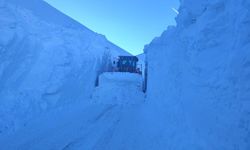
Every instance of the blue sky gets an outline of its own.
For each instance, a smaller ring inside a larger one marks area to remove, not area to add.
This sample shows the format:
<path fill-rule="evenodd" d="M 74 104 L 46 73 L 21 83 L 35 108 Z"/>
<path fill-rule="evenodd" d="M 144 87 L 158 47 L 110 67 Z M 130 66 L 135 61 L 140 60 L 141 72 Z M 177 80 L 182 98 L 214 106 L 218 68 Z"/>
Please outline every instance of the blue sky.
<path fill-rule="evenodd" d="M 153 38 L 160 35 L 166 29 L 168 25 L 175 25 L 175 19 L 176 14 L 171 8 L 179 8 L 179 0 L 45 0 L 50 4 L 64 13 L 78 21 L 90 29 L 96 32 L 104 35 L 112 42 L 122 48 L 134 54 L 138 54 L 143 52 L 143 48 L 146 44 L 150 43 Z"/>

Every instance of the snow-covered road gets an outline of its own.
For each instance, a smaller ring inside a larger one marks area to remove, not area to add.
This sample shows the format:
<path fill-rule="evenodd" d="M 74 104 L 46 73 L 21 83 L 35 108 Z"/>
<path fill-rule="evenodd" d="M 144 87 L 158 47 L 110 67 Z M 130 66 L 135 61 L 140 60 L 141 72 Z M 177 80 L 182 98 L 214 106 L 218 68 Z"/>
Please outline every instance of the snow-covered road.
<path fill-rule="evenodd" d="M 91 150 L 129 149 L 133 149 L 136 147 L 145 145 L 143 143 L 139 144 L 138 142 L 145 140 L 139 140 L 145 138 L 145 127 L 146 119 L 144 111 L 145 104 L 131 105 L 119 105 L 87 104 L 77 104 L 64 109 L 59 109 L 51 112 L 35 120 L 28 123 L 26 127 L 11 135 L 0 137 L 0 143 L 3 147 L 0 149 L 13 150 L 85 150 Z"/>
<path fill-rule="evenodd" d="M 138 75 L 122 73 L 108 74 L 106 73 L 100 77 L 100 86 L 96 89 L 88 103 L 79 103 L 73 104 L 64 108 L 59 108 L 42 115 L 38 118 L 27 123 L 25 127 L 14 133 L 0 137 L 0 145 L 2 145 L 1 149 L 12 150 L 85 150 L 136 149 L 140 146 L 144 146 L 146 129 L 148 123 L 146 114 L 144 111 L 146 105 L 144 101 L 144 94 L 142 93 L 140 85 L 141 77 Z M 141 147 L 140 149 L 146 149 Z"/>

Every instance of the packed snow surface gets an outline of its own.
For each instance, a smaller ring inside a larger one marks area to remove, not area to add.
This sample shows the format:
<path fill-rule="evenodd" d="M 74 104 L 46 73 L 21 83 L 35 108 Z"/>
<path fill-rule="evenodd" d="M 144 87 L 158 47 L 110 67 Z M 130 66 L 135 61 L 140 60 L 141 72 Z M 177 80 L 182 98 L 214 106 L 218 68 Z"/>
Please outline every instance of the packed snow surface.
<path fill-rule="evenodd" d="M 144 98 L 142 91 L 142 87 L 143 81 L 142 76 L 138 74 L 132 73 L 115 72 L 113 73 L 105 73 L 99 76 L 99 85 L 95 90 L 93 94 L 93 101 L 98 103 L 109 104 L 135 104 L 143 102 Z"/>
<path fill-rule="evenodd" d="M 103 150 L 132 149 L 142 145 L 135 144 L 133 139 L 135 138 L 140 139 L 141 134 L 145 134 L 142 129 L 146 130 L 144 126 L 146 119 L 142 110 L 144 102 L 144 93 L 142 93 L 141 82 L 142 77 L 140 75 L 128 73 L 105 73 L 100 76 L 99 88 L 98 86 L 95 90 L 94 95 L 91 100 L 92 103 L 79 103 L 59 109 L 55 109 L 40 117 L 26 124 L 25 127 L 13 134 L 10 134 L 0 137 L 0 142 L 1 148 L 11 150 L 43 150 L 47 149 L 60 150 Z"/>

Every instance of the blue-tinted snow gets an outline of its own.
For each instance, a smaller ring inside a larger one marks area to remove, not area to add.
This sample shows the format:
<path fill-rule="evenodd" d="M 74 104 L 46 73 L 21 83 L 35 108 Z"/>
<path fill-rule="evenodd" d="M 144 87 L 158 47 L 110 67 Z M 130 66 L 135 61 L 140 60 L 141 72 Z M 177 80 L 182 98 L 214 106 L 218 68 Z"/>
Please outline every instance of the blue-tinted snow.
<path fill-rule="evenodd" d="M 149 67 L 148 100 L 160 110 L 165 118 L 165 125 L 166 133 L 163 139 L 168 142 L 162 145 L 167 149 L 183 150 L 181 149 L 220 150 L 224 149 L 229 150 L 246 150 L 250 149 L 250 67 L 250 15 L 249 6 L 250 2 L 247 0 L 214 0 L 210 1 L 202 0 L 197 1 L 191 0 L 186 0 L 182 2 L 177 19 L 177 27 L 171 27 L 158 38 L 148 45 L 146 49 Z"/>
<path fill-rule="evenodd" d="M 105 51 L 109 51 L 111 57 L 119 55 L 131 55 L 110 42 L 106 40 L 104 36 L 94 33 L 70 18 L 62 14 L 44 2 L 39 0 L 29 0 L 25 1 L 15 0 L 5 1 L 1 0 L 0 7 L 0 75 L 0 134 L 9 131 L 14 131 L 24 124 L 28 120 L 33 118 L 38 114 L 54 108 L 63 106 L 78 101 L 85 101 L 90 96 L 93 89 L 97 71 L 98 71 Z"/>
<path fill-rule="evenodd" d="M 143 99 L 143 95 L 138 84 L 141 79 L 137 76 L 122 74 L 105 74 L 100 77 L 100 86 L 94 89 L 95 71 L 98 67 L 108 42 L 101 36 L 95 34 L 83 27 L 78 28 L 79 24 L 64 16 L 46 4 L 38 0 L 20 2 L 16 0 L 6 1 L 0 0 L 0 99 L 0 125 L 1 129 L 0 144 L 2 149 L 14 150 L 19 149 L 31 150 L 35 149 L 72 150 L 84 149 L 89 150 L 117 150 L 121 149 L 132 150 L 181 150 L 185 149 L 204 150 L 250 150 L 250 144 L 250 32 L 249 28 L 250 24 L 250 2 L 246 0 L 195 0 L 189 0 L 181 1 L 180 13 L 177 19 L 177 26 L 168 28 L 161 37 L 157 38 L 145 48 L 146 56 L 148 63 L 148 85 L 147 98 Z M 115 46 L 109 45 L 118 54 L 125 53 Z M 46 18 L 47 13 L 37 14 L 43 10 L 52 13 L 50 18 Z M 6 134 L 6 130 L 13 130 L 11 134 Z M 42 111 L 44 115 L 35 115 Z M 129 80 L 131 84 L 123 82 Z"/>

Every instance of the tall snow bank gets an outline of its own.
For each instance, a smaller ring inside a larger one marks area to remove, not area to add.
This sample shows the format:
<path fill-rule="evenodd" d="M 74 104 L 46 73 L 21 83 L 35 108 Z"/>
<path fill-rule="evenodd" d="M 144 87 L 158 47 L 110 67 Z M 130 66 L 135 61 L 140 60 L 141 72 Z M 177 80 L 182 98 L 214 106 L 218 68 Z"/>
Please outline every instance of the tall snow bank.
<path fill-rule="evenodd" d="M 26 1 L 12 0 L 6 1 L 0 0 L 0 81 L 0 133 L 12 130 L 14 130 L 24 123 L 29 119 L 33 118 L 36 114 L 77 101 L 85 101 L 90 95 L 94 87 L 95 76 L 101 64 L 103 54 L 108 52 L 113 56 L 120 55 L 129 55 L 128 53 L 106 40 L 104 36 L 97 34 L 93 32 L 66 16 L 62 14 L 44 2 L 39 0 L 24 0 Z"/>
<path fill-rule="evenodd" d="M 214 0 L 210 1 L 204 0 L 183 0 L 179 9 L 180 13 L 177 19 L 177 27 L 171 27 L 158 38 L 157 38 L 144 49 L 147 54 L 148 68 L 148 101 L 156 107 L 159 107 L 165 119 L 165 135 L 167 142 L 165 142 L 164 149 L 173 149 L 177 150 L 185 149 L 220 150 L 224 149 L 229 150 L 246 150 L 250 149 L 250 9 L 250 0 Z"/>

